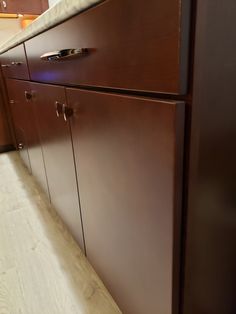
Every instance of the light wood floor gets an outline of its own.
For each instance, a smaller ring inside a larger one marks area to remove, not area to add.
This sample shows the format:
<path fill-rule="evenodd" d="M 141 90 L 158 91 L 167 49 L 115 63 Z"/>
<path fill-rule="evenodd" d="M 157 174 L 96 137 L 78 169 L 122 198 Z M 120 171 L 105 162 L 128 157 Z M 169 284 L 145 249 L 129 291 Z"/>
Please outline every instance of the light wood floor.
<path fill-rule="evenodd" d="M 81 313 L 98 314 L 110 314 L 121 313 L 120 311 L 76 244 L 70 236 L 50 205 L 22 164 L 16 152 L 5 154 L 0 154 L 0 314 L 77 314 Z"/>

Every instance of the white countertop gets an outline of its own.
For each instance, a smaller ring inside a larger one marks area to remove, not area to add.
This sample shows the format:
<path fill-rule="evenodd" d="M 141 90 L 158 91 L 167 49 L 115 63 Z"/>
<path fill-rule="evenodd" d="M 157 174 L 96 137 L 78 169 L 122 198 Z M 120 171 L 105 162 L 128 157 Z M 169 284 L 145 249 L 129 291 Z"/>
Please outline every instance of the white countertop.
<path fill-rule="evenodd" d="M 79 13 L 104 0 L 62 0 L 56 4 L 46 11 L 41 15 L 31 24 L 28 27 L 16 34 L 0 46 L 0 54 L 15 46 L 50 28 Z"/>

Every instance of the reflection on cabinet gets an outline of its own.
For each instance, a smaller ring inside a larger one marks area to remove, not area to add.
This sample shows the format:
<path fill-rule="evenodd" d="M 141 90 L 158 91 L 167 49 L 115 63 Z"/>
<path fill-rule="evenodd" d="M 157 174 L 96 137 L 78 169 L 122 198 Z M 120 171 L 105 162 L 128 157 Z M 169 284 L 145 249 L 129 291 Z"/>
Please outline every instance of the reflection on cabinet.
<path fill-rule="evenodd" d="M 62 106 L 66 104 L 65 91 L 63 87 L 31 83 L 31 87 L 33 95 L 33 100 L 35 112 L 37 119 L 39 132 L 44 158 L 51 200 L 59 214 L 68 226 L 70 230 L 79 243 L 81 248 L 85 251 L 84 243 L 79 201 L 76 176 L 75 172 L 73 150 L 71 140 L 70 126 L 69 122 L 64 120 L 62 113 Z"/>
<path fill-rule="evenodd" d="M 32 101 L 32 96 L 30 90 L 30 83 L 26 81 L 22 81 L 13 79 L 7 79 L 7 84 L 9 100 L 11 107 L 12 114 L 14 122 L 16 137 L 17 142 L 19 151 L 24 161 L 28 168 L 36 178 L 39 183 L 46 193 L 48 194 L 48 190 L 43 158 L 41 147 L 37 131 L 35 118 L 33 110 Z"/>
<path fill-rule="evenodd" d="M 48 0 L 25 0 L 21 1 L 17 0 L 0 0 L 0 12 L 2 13 L 6 13 L 29 14 L 33 14 L 38 15 L 42 13 L 46 10 L 48 9 Z"/>
<path fill-rule="evenodd" d="M 103 280 L 123 312 L 129 314 L 137 314 L 176 313 L 178 293 L 178 279 L 176 275 L 178 267 L 178 252 L 180 236 L 181 202 L 176 196 L 181 194 L 181 178 L 184 108 L 184 103 L 169 102 L 72 89 L 67 89 L 68 106 L 73 109 L 74 114 L 71 119 L 72 135 L 79 181 L 79 187 L 87 254 L 88 258 Z"/>

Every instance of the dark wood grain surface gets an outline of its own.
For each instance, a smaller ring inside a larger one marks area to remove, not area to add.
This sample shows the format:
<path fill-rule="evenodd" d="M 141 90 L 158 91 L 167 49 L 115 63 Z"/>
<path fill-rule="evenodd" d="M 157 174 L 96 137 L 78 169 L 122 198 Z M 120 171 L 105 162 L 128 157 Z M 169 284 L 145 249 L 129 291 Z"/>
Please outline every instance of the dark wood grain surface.
<path fill-rule="evenodd" d="M 6 7 L 4 7 L 1 0 L 0 8 L 0 12 L 4 13 L 8 13 L 27 14 L 32 14 L 39 15 L 48 9 L 48 0 L 25 0 L 21 1 L 17 0 L 5 0 L 6 4 Z"/>
<path fill-rule="evenodd" d="M 11 79 L 6 79 L 6 83 L 8 94 L 8 104 L 11 109 L 12 118 L 13 118 L 14 127 L 16 138 L 17 149 L 18 149 L 25 164 L 31 173 L 31 167 L 28 148 L 28 139 L 27 135 L 30 128 L 30 120 L 29 122 L 27 107 L 25 106 L 24 91 L 30 84 L 27 82 L 19 81 Z"/>
<path fill-rule="evenodd" d="M 73 142 L 75 151 L 86 245 L 88 258 L 125 314 L 134 314 L 178 313 L 178 306 L 175 297 L 178 301 L 178 272 L 174 271 L 179 261 L 180 220 L 181 216 L 181 198 L 176 199 L 176 193 L 181 196 L 181 191 L 184 108 L 184 103 L 169 102 L 71 89 L 67 89 L 68 104 L 74 109 L 74 115 L 71 121 Z"/>
<path fill-rule="evenodd" d="M 142 0 L 111 0 L 105 2 L 26 42 L 26 47 L 31 77 L 35 81 L 49 82 L 70 85 L 84 85 L 160 92 L 161 93 L 184 94 L 187 90 L 188 41 L 189 29 L 188 23 L 190 16 L 189 10 L 190 2 L 186 0 L 157 0 L 150 0 L 146 6 Z M 40 61 L 40 56 L 47 52 L 69 48 L 89 48 L 88 55 L 61 62 L 50 62 Z"/>
<path fill-rule="evenodd" d="M 236 262 L 236 150 L 236 38 L 235 34 L 236 8 L 236 1 L 230 0 L 225 2 L 205 0 L 197 2 L 195 52 L 192 115 L 189 190 L 186 237 L 185 282 L 183 300 L 183 308 L 181 313 L 188 314 L 236 314 L 235 282 L 236 274 L 235 266 Z"/>
<path fill-rule="evenodd" d="M 7 117 L 6 107 L 4 103 L 4 94 L 3 96 L 4 90 L 3 91 L 4 86 L 3 83 L 1 79 L 1 69 L 0 71 L 0 151 L 3 151 L 8 148 L 6 147 L 11 147 L 13 143 L 13 139 L 12 138 L 8 121 L 8 115 Z"/>
<path fill-rule="evenodd" d="M 26 57 L 25 53 L 25 49 L 23 44 L 20 45 L 0 55 L 0 60 L 2 68 L 3 74 L 6 78 L 14 78 L 18 79 L 29 80 L 29 76 Z M 15 62 L 21 63 L 18 65 L 11 64 Z"/>
<path fill-rule="evenodd" d="M 12 111 L 12 113 L 18 146 L 21 142 L 24 146 L 24 148 L 19 150 L 21 155 L 26 163 L 28 167 L 44 191 L 48 194 L 48 189 L 46 176 L 42 152 L 41 145 L 40 143 L 36 126 L 36 123 L 33 111 L 33 105 L 31 100 L 27 101 L 25 97 L 25 92 L 31 92 L 30 82 L 26 81 L 22 81 L 13 79 L 7 79 L 7 84 L 9 101 Z"/>
<path fill-rule="evenodd" d="M 66 103 L 65 92 L 63 87 L 31 83 L 31 88 L 34 95 L 33 101 L 36 119 L 38 124 L 39 134 L 42 146 L 46 170 L 51 201 L 62 218 L 67 225 L 71 232 L 79 243 L 80 247 L 84 250 L 84 243 L 80 212 L 76 177 L 70 129 L 69 123 L 64 121 L 62 116 L 58 117 L 56 116 L 55 101 L 65 104 Z"/>

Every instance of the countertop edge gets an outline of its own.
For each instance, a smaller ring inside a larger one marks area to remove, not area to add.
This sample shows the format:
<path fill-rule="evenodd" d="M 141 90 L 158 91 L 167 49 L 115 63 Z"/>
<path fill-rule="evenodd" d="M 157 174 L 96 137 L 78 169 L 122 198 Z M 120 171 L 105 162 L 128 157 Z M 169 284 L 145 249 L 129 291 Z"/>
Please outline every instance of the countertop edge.
<path fill-rule="evenodd" d="M 41 15 L 25 29 L 17 33 L 11 38 L 0 45 L 0 54 L 1 54 L 18 45 L 41 33 L 62 23 L 70 18 L 83 12 L 107 0 L 72 0 L 74 1 L 68 0 L 63 0 L 56 4 L 46 11 Z"/>

